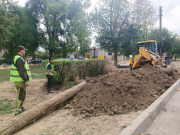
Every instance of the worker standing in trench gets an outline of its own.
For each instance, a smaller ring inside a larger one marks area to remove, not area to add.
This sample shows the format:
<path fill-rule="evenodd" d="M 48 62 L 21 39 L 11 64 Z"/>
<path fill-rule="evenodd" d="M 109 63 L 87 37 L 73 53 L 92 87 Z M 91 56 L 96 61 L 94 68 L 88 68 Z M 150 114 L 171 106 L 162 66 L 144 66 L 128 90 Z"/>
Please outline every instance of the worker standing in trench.
<path fill-rule="evenodd" d="M 49 59 L 49 62 L 46 66 L 46 75 L 48 79 L 47 92 L 49 93 L 53 93 L 53 90 L 52 92 L 51 87 L 53 82 L 53 78 L 54 74 L 53 75 L 54 72 L 53 59 L 51 56 Z"/>
<path fill-rule="evenodd" d="M 10 81 L 14 81 L 14 84 L 17 90 L 16 105 L 16 110 L 15 115 L 16 115 L 22 112 L 28 110 L 23 107 L 23 101 L 25 100 L 26 94 L 26 87 L 30 86 L 29 85 L 29 81 L 32 81 L 31 73 L 29 67 L 29 66 L 25 60 L 24 55 L 25 57 L 25 53 L 27 50 L 26 48 L 22 46 L 18 46 L 17 49 L 17 55 L 15 55 L 11 68 L 10 75 Z"/>

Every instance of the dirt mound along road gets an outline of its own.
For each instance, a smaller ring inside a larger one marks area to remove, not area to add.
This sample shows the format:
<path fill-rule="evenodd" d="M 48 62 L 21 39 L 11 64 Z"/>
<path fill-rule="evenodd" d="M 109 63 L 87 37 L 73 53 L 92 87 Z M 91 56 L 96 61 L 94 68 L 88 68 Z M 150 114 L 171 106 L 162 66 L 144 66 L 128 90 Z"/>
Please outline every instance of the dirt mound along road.
<path fill-rule="evenodd" d="M 106 73 L 119 72 L 119 69 L 109 61 L 107 60 L 105 60 L 106 69 Z"/>
<path fill-rule="evenodd" d="M 101 76 L 97 78 L 92 78 L 87 80 L 88 84 L 83 90 L 76 95 L 66 107 L 71 109 L 71 111 L 74 115 L 81 114 L 86 114 L 83 116 L 97 116 L 103 114 L 109 114 L 109 115 L 126 113 L 127 112 L 134 111 L 147 108 L 154 101 L 172 85 L 176 80 L 162 72 L 158 69 L 149 65 L 148 66 L 135 70 L 130 73 L 123 73 L 123 71 L 118 71 L 117 69 L 112 72 L 108 72 L 108 74 Z"/>

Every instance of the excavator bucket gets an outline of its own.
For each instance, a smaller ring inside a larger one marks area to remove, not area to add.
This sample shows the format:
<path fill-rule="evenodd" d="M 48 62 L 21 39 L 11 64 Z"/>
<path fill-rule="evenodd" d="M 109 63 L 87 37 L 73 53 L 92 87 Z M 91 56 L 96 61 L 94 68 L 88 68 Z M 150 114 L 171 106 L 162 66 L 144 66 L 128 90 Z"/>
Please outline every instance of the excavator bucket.
<path fill-rule="evenodd" d="M 156 65 L 157 69 L 158 68 L 163 72 L 170 76 L 174 75 L 173 74 L 173 69 L 171 65 L 167 65 L 167 67 L 161 67 L 160 65 Z"/>

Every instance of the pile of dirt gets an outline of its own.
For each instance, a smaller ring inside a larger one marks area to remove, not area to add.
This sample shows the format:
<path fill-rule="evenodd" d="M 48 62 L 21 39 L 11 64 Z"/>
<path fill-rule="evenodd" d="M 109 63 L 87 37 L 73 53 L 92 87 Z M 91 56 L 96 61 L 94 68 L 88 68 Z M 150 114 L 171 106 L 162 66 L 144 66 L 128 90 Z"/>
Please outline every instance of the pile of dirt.
<path fill-rule="evenodd" d="M 119 69 L 109 61 L 107 60 L 105 60 L 106 69 L 106 73 L 118 72 L 117 73 L 119 72 Z"/>
<path fill-rule="evenodd" d="M 112 72 L 108 72 L 108 74 L 101 76 L 97 78 L 93 78 L 86 80 L 88 82 L 87 86 L 72 99 L 69 104 L 66 105 L 66 108 L 69 108 L 74 115 L 85 114 L 84 116 L 98 116 L 102 114 L 109 114 L 109 115 L 126 113 L 127 112 L 134 111 L 147 108 L 154 101 L 163 93 L 177 80 L 175 76 L 173 77 L 169 76 L 162 72 L 158 69 L 154 67 L 152 68 L 149 64 L 148 66 L 135 70 L 129 73 L 121 71 L 119 72 L 114 72 L 115 70 Z"/>

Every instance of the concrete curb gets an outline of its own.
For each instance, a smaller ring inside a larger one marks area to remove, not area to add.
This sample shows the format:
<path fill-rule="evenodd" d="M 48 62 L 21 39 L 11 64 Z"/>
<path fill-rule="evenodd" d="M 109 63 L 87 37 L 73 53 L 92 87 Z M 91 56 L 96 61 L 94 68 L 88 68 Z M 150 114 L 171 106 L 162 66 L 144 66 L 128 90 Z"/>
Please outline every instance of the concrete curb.
<path fill-rule="evenodd" d="M 180 79 L 179 79 L 162 95 L 151 104 L 145 111 L 141 114 L 126 128 L 118 135 L 138 135 L 142 132 L 145 132 L 149 127 L 151 125 L 153 121 L 158 115 L 170 99 L 180 86 Z"/>

